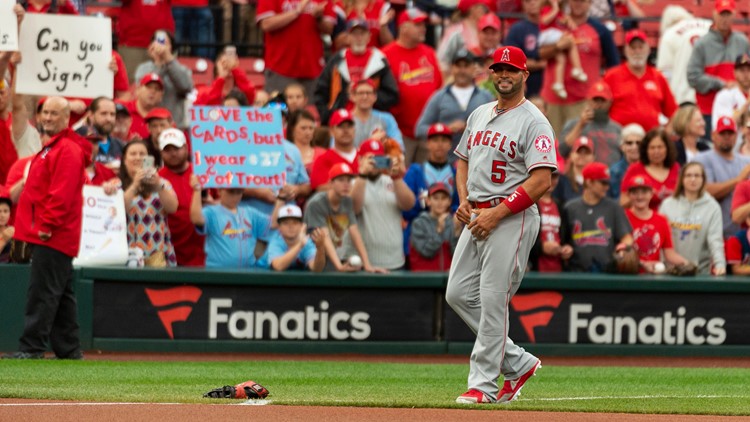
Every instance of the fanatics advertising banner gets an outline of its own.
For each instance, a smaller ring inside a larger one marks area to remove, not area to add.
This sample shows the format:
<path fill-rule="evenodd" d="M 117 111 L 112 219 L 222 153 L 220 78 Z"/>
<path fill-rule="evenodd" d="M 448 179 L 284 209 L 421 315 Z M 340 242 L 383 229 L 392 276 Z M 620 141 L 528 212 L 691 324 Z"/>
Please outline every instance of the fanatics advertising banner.
<path fill-rule="evenodd" d="M 435 291 L 427 289 L 397 289 L 389 290 L 373 289 L 301 287 L 277 287 L 194 285 L 176 286 L 159 284 L 95 281 L 94 286 L 94 338 L 224 340 L 357 341 L 433 341 L 438 338 L 433 332 L 436 311 Z"/>
<path fill-rule="evenodd" d="M 109 64 L 112 58 L 111 33 L 111 22 L 109 18 L 47 14 L 27 13 L 21 26 L 20 47 L 23 57 L 18 66 L 16 92 L 30 95 L 75 97 L 80 98 L 112 97 L 114 80 Z"/>
<path fill-rule="evenodd" d="M 203 187 L 220 188 L 281 188 L 286 182 L 286 164 L 281 112 L 274 108 L 234 107 L 194 107 L 190 110 L 191 122 L 191 145 L 193 169 Z"/>
<path fill-rule="evenodd" d="M 750 345 L 750 315 L 747 311 L 747 298 L 743 295 L 675 292 L 656 293 L 650 292 L 554 291 L 522 292 L 513 297 L 510 306 L 510 336 L 515 342 L 614 345 L 640 344 L 646 345 Z M 474 342 L 475 337 L 459 317 L 445 304 L 445 340 Z"/>

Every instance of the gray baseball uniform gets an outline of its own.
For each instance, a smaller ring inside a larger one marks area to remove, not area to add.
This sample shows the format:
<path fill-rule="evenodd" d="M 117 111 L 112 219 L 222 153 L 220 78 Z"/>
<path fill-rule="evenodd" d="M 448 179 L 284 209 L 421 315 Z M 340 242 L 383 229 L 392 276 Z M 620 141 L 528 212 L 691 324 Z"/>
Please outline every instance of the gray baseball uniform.
<path fill-rule="evenodd" d="M 467 228 L 463 230 L 453 257 L 445 299 L 477 336 L 471 356 L 468 387 L 482 392 L 494 401 L 498 399 L 498 377 L 513 381 L 533 368 L 538 359 L 508 339 L 508 304 L 520 286 L 526 267 L 530 251 L 537 237 L 540 224 L 538 209 L 535 205 L 503 219 L 486 240 L 477 240 Z M 466 130 L 454 154 L 468 162 L 468 201 L 483 202 L 505 198 L 513 193 L 529 176 L 531 170 L 543 167 L 556 168 L 556 156 L 553 131 L 546 117 L 529 101 L 524 101 L 519 105 L 498 115 L 495 102 L 478 107 L 469 117 Z"/>

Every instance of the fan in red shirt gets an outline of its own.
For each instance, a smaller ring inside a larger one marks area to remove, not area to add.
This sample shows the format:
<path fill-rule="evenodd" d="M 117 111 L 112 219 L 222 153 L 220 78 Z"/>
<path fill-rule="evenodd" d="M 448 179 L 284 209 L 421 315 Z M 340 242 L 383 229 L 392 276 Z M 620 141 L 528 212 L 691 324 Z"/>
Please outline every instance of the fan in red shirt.
<path fill-rule="evenodd" d="M 648 64 L 647 60 L 651 50 L 647 43 L 645 33 L 640 30 L 631 30 L 626 35 L 626 43 L 624 47 L 626 62 L 608 70 L 603 79 L 609 86 L 612 92 L 613 100 L 610 110 L 610 118 L 623 126 L 632 123 L 636 123 L 640 125 L 647 131 L 660 125 L 660 116 L 671 117 L 677 109 L 677 105 L 666 78 L 656 69 Z"/>
<path fill-rule="evenodd" d="M 329 120 L 329 124 L 334 141 L 334 146 L 317 158 L 313 163 L 310 181 L 312 189 L 318 191 L 326 191 L 329 187 L 329 171 L 335 164 L 342 163 L 346 163 L 352 168 L 354 172 L 358 172 L 357 150 L 354 141 L 355 133 L 354 118 L 351 112 L 345 109 L 339 109 L 333 113 Z"/>
<path fill-rule="evenodd" d="M 149 135 L 147 124 L 145 119 L 149 112 L 160 105 L 164 94 L 164 86 L 162 81 L 158 74 L 154 73 L 149 73 L 142 78 L 135 93 L 136 98 L 134 100 L 122 103 L 128 111 L 132 119 L 132 123 L 126 141 L 131 141 L 136 134 L 140 139 L 146 139 Z"/>
<path fill-rule="evenodd" d="M 307 93 L 313 92 L 317 78 L 323 70 L 324 62 L 324 46 L 320 35 L 332 33 L 336 18 L 331 1 L 314 0 L 259 0 L 256 13 L 256 23 L 265 34 L 264 38 L 265 50 L 264 56 L 265 64 L 265 87 L 268 92 L 281 91 L 290 83 L 297 82 L 303 85 Z"/>
<path fill-rule="evenodd" d="M 634 176 L 643 176 L 654 191 L 650 204 L 651 210 L 657 210 L 664 199 L 674 193 L 678 182 L 680 165 L 676 161 L 676 146 L 668 139 L 664 129 L 653 129 L 647 133 L 639 148 L 640 160 L 629 165 L 622 179 L 621 190 L 622 194 L 627 190 L 625 183 Z M 628 195 L 621 194 L 620 203 L 624 208 L 628 208 L 630 204 Z"/>
<path fill-rule="evenodd" d="M 389 23 L 395 18 L 395 10 L 391 7 L 390 3 L 383 0 L 354 0 L 356 1 L 339 2 L 338 6 L 344 11 L 347 21 L 357 19 L 361 19 L 367 22 L 371 36 L 367 47 L 381 47 L 393 42 L 394 37 L 389 28 Z"/>
<path fill-rule="evenodd" d="M 687 264 L 689 262 L 677 253 L 673 246 L 670 227 L 667 219 L 650 208 L 649 203 L 653 195 L 653 188 L 643 176 L 634 176 L 625 182 L 626 191 L 631 200 L 631 207 L 626 210 L 626 215 L 630 222 L 633 229 L 633 244 L 638 252 L 641 262 L 641 272 L 656 273 L 664 272 L 664 265 L 662 261 L 662 252 L 666 262 L 675 265 Z"/>
<path fill-rule="evenodd" d="M 198 89 L 198 94 L 194 105 L 222 105 L 223 100 L 232 89 L 238 89 L 246 96 L 248 104 L 253 104 L 255 97 L 255 88 L 249 80 L 245 72 L 239 65 L 239 61 L 236 54 L 226 51 L 220 54 L 215 63 L 216 77 L 210 86 L 203 86 Z"/>
<path fill-rule="evenodd" d="M 383 52 L 386 56 L 397 81 L 400 100 L 398 105 L 391 109 L 404 136 L 405 152 L 405 158 L 408 165 L 414 162 L 424 162 L 427 156 L 427 150 L 424 142 L 420 142 L 415 139 L 415 129 L 416 123 L 425 105 L 434 92 L 442 86 L 443 82 L 439 64 L 435 51 L 424 43 L 426 31 L 425 22 L 428 16 L 420 10 L 415 8 L 409 8 L 402 12 L 398 17 L 399 34 L 397 40 L 383 48 Z"/>
<path fill-rule="evenodd" d="M 159 176 L 169 181 L 178 199 L 178 208 L 174 213 L 170 214 L 167 220 L 178 266 L 201 267 L 205 266 L 204 235 L 199 235 L 190 219 L 190 207 L 194 189 L 200 189 L 200 185 L 196 187 L 190 184 L 190 179 L 193 174 L 192 168 L 188 159 L 189 154 L 185 135 L 178 129 L 170 128 L 161 133 L 158 140 L 164 166 L 159 171 Z"/>
<path fill-rule="evenodd" d="M 130 82 L 134 82 L 136 68 L 141 63 L 149 60 L 147 49 L 156 30 L 165 30 L 173 34 L 175 25 L 172 13 L 170 0 L 123 0 L 118 17 L 117 31 L 119 52 L 121 54 L 128 72 L 128 78 Z"/>

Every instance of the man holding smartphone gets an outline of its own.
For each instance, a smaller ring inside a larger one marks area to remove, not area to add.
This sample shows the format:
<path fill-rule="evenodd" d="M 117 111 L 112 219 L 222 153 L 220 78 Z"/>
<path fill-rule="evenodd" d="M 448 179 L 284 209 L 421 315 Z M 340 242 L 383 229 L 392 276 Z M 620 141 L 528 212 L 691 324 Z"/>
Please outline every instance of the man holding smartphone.
<path fill-rule="evenodd" d="M 389 270 L 401 269 L 405 264 L 405 256 L 403 252 L 403 230 L 401 224 L 401 213 L 411 209 L 416 201 L 415 195 L 402 179 L 406 171 L 403 155 L 393 156 L 386 155 L 384 145 L 375 140 L 367 140 L 359 147 L 359 176 L 355 182 L 352 192 L 355 213 L 359 215 L 359 223 L 364 243 L 373 267 Z"/>

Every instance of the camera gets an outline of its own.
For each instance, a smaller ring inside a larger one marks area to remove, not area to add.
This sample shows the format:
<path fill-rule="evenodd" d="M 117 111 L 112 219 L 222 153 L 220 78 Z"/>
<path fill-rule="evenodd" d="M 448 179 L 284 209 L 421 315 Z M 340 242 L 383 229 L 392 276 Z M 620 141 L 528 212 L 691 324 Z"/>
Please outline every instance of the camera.
<path fill-rule="evenodd" d="M 386 156 L 373 156 L 374 166 L 376 169 L 383 170 L 389 170 L 392 166 L 392 161 L 390 157 Z"/>

